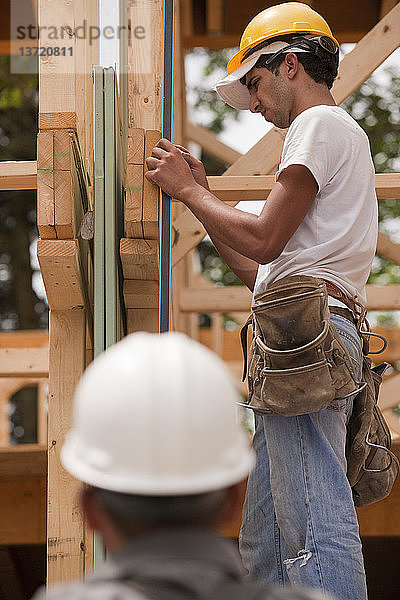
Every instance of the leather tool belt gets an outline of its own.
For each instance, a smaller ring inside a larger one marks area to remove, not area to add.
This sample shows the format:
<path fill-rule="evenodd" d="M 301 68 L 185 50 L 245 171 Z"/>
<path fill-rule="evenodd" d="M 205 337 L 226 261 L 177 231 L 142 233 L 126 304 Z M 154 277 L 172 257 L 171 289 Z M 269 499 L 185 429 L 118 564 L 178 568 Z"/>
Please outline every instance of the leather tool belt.
<path fill-rule="evenodd" d="M 246 406 L 259 413 L 269 413 L 292 416 L 320 411 L 337 401 L 355 393 L 360 386 L 355 377 L 351 359 L 330 318 L 327 287 L 323 279 L 299 275 L 286 277 L 271 285 L 268 290 L 255 297 L 251 317 L 242 329 L 241 334 L 243 351 L 247 350 L 247 328 L 251 323 L 253 327 L 253 338 L 249 354 L 248 371 L 249 399 Z M 246 374 L 246 359 L 243 380 Z"/>

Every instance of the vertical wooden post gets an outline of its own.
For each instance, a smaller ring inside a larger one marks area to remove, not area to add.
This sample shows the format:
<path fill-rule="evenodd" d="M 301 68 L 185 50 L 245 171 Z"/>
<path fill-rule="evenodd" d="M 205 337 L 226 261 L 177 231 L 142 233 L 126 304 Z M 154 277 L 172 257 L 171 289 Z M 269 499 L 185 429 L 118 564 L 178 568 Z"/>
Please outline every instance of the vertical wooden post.
<path fill-rule="evenodd" d="M 48 464 L 48 563 L 47 581 L 49 585 L 83 578 L 85 566 L 85 541 L 84 524 L 78 502 L 77 491 L 77 483 L 62 467 L 60 461 L 60 452 L 66 433 L 71 425 L 73 392 L 85 366 L 85 313 L 83 307 L 70 310 L 50 312 L 50 334 L 49 365 L 50 387 L 49 391 Z"/>

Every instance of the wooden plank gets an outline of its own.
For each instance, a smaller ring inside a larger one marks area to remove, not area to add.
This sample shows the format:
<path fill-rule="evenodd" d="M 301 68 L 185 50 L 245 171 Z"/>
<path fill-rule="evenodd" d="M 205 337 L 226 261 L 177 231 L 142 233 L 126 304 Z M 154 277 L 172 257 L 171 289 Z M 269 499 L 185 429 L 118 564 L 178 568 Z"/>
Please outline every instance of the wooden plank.
<path fill-rule="evenodd" d="M 376 174 L 376 191 L 378 199 L 395 199 L 400 198 L 400 173 L 383 173 L 381 174 Z"/>
<path fill-rule="evenodd" d="M 392 241 L 389 236 L 379 231 L 378 236 L 377 249 L 377 253 L 383 257 L 395 263 L 396 264 L 400 265 L 400 245 Z"/>
<path fill-rule="evenodd" d="M 339 76 L 333 88 L 333 92 L 336 102 L 340 104 L 398 47 L 400 38 L 400 3 L 387 16 L 370 31 L 340 63 Z M 225 175 L 257 175 L 270 173 L 278 164 L 286 131 L 273 128 L 265 136 L 237 161 L 226 170 Z M 198 244 L 205 235 L 205 230 L 199 221 L 187 210 L 173 223 L 178 235 L 172 250 L 172 264 L 175 265 L 187 252 Z"/>
<path fill-rule="evenodd" d="M 0 479 L 7 478 L 34 476 L 46 477 L 47 471 L 47 438 L 46 443 L 41 445 L 37 444 L 21 444 L 4 448 L 0 448 Z"/>
<path fill-rule="evenodd" d="M 22 190 L 37 189 L 37 165 L 36 161 L 2 161 L 0 164 L 0 190 Z"/>
<path fill-rule="evenodd" d="M 14 347 L 18 348 L 48 346 L 48 330 L 17 330 L 15 331 L 4 331 L 0 332 L 0 348 L 9 348 Z"/>
<path fill-rule="evenodd" d="M 124 280 L 124 291 L 125 305 L 127 309 L 144 308 L 153 309 L 158 309 L 159 303 L 159 281 L 135 280 Z"/>
<path fill-rule="evenodd" d="M 53 131 L 39 131 L 37 138 L 37 224 L 40 237 L 44 239 L 56 239 L 55 218 L 55 204 L 54 181 L 54 136 Z"/>
<path fill-rule="evenodd" d="M 48 457 L 48 525 L 47 531 L 48 541 L 48 583 L 52 584 L 81 579 L 84 571 L 84 520 L 79 506 L 77 494 L 77 483 L 62 467 L 60 461 L 60 453 L 64 438 L 72 423 L 72 404 L 75 387 L 85 367 L 85 314 L 83 309 L 79 308 L 74 310 L 50 312 L 50 367 Z"/>
<path fill-rule="evenodd" d="M 398 374 L 387 378 L 385 377 L 382 383 L 379 396 L 379 406 L 382 411 L 386 409 L 392 408 L 398 405 L 400 400 L 399 397 L 400 374 Z"/>
<path fill-rule="evenodd" d="M 180 297 L 180 309 L 185 312 L 196 312 L 211 313 L 216 312 L 245 311 L 250 309 L 251 293 L 245 286 L 228 286 L 226 287 L 216 287 L 212 289 L 182 289 Z M 396 310 L 400 309 L 400 285 L 387 285 L 389 286 L 366 285 L 367 295 L 367 306 L 368 310 Z"/>
<path fill-rule="evenodd" d="M 144 238 L 149 239 L 158 240 L 159 236 L 159 228 L 160 196 L 160 189 L 158 186 L 151 183 L 144 177 L 143 182 L 143 213 L 142 217 Z M 145 158 L 150 156 L 154 147 L 161 138 L 161 133 L 157 130 L 145 130 Z M 147 170 L 146 164 L 144 166 L 144 174 Z"/>
<path fill-rule="evenodd" d="M 122 264 L 124 279 L 133 279 L 158 280 L 159 274 L 159 250 L 157 241 L 153 240 L 128 239 L 124 238 L 120 242 L 120 253 Z"/>
<path fill-rule="evenodd" d="M 85 302 L 82 279 L 79 254 L 78 240 L 39 240 L 37 248 L 37 253 L 50 310 L 61 310 L 84 306 Z"/>
<path fill-rule="evenodd" d="M 138 331 L 146 331 L 152 333 L 158 333 L 158 309 L 144 308 L 139 308 L 137 309 L 133 309 L 127 310 L 127 320 L 128 334 Z"/>
<path fill-rule="evenodd" d="M 48 425 L 47 418 L 48 410 L 47 412 L 48 404 L 48 381 L 41 381 L 38 385 L 37 412 L 37 443 L 43 445 L 47 444 L 47 435 Z"/>
<path fill-rule="evenodd" d="M 49 367 L 48 348 L 44 347 L 42 348 L 0 348 L 0 377 L 30 377 L 47 378 Z"/>
<path fill-rule="evenodd" d="M 162 86 L 163 62 L 162 64 L 163 6 L 162 0 L 154 0 L 150 2 L 146 0 L 138 0 L 130 3 L 128 17 L 130 21 L 130 44 L 128 50 L 128 59 L 129 71 L 128 76 L 129 98 L 129 126 L 161 130 Z"/>
<path fill-rule="evenodd" d="M 241 153 L 235 150 L 219 140 L 214 133 L 200 126 L 194 124 L 188 121 L 186 124 L 185 132 L 188 139 L 197 143 L 208 153 L 218 158 L 229 165 L 233 163 L 241 157 Z"/>
<path fill-rule="evenodd" d="M 76 112 L 49 112 L 45 113 L 39 113 L 39 129 L 42 130 L 70 129 L 76 129 Z M 41 94 L 41 97 L 44 98 L 44 94 Z"/>
<path fill-rule="evenodd" d="M 125 236 L 133 238 L 143 238 L 144 236 L 142 220 L 143 210 L 143 197 L 144 175 L 144 169 L 143 164 L 128 164 L 127 167 L 126 193 L 124 214 L 125 226 Z"/>
<path fill-rule="evenodd" d="M 0 545 L 6 546 L 11 545 L 44 544 L 46 540 L 46 477 L 27 474 L 24 476 L 0 478 Z"/>
<path fill-rule="evenodd" d="M 225 287 L 216 287 L 212 289 L 193 289 L 187 288 L 181 290 L 180 299 L 180 311 L 185 312 L 213 313 L 219 312 L 240 311 L 250 309 L 251 297 L 251 292 L 245 286 L 229 286 Z"/>
<path fill-rule="evenodd" d="M 142 128 L 128 128 L 128 147 L 127 160 L 128 164 L 135 165 L 143 165 L 145 157 L 144 143 L 145 137 L 145 130 Z"/>
<path fill-rule="evenodd" d="M 367 297 L 367 306 L 368 310 L 400 310 L 400 285 L 366 285 Z"/>

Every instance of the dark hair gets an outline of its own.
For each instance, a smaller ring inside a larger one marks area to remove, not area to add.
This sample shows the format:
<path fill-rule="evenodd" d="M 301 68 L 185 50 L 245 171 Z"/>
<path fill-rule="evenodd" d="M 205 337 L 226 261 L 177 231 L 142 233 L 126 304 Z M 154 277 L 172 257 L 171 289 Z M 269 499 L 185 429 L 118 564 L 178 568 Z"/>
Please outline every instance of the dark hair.
<path fill-rule="evenodd" d="M 196 495 L 176 496 L 144 496 L 117 492 L 100 488 L 92 487 L 91 489 L 112 521 L 117 530 L 127 536 L 134 533 L 138 526 L 205 525 L 212 526 L 216 524 L 220 511 L 226 499 L 226 489 Z"/>
<path fill-rule="evenodd" d="M 317 83 L 325 82 L 329 90 L 331 89 L 338 72 L 339 56 L 339 52 L 333 54 L 318 47 L 318 53 L 308 52 L 293 52 L 297 57 L 299 62 L 303 67 L 306 73 Z M 281 53 L 270 63 L 265 65 L 265 61 L 268 55 L 261 55 L 255 66 L 259 68 L 264 67 L 276 75 L 278 74 L 279 68 L 285 57 L 285 53 Z M 293 36 L 278 38 L 289 43 L 293 41 Z M 246 85 L 245 77 L 243 82 Z M 273 41 L 278 40 L 275 37 Z"/>

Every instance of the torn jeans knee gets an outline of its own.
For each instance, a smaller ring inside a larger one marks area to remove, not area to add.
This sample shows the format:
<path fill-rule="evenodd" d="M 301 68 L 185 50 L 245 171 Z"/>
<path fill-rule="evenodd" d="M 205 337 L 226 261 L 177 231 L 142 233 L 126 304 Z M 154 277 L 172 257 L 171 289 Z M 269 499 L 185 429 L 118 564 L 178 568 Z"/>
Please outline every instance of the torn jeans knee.
<path fill-rule="evenodd" d="M 300 568 L 306 565 L 309 560 L 312 556 L 312 552 L 305 550 L 301 550 L 300 552 L 299 550 L 297 557 L 292 559 L 288 559 L 284 560 L 284 563 L 289 574 L 290 569 L 294 566 L 296 566 Z"/>

